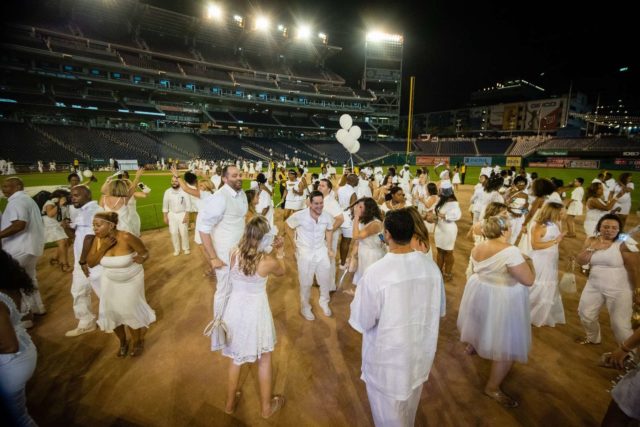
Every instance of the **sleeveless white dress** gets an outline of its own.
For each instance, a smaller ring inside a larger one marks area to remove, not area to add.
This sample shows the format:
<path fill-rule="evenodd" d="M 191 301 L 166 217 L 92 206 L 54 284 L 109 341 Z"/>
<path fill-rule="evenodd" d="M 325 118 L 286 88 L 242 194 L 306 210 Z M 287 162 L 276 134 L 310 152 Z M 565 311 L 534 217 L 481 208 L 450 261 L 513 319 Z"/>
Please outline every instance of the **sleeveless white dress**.
<path fill-rule="evenodd" d="M 587 206 L 585 218 L 583 226 L 587 237 L 593 237 L 597 234 L 596 229 L 597 224 L 601 217 L 608 213 L 608 211 L 599 209 L 592 209 Z M 607 204 L 601 199 L 599 200 L 604 204 Z"/>
<path fill-rule="evenodd" d="M 129 200 L 128 205 L 129 221 L 131 228 L 131 233 L 139 237 L 141 233 L 141 220 L 139 215 L 137 211 L 137 201 L 133 195 Z"/>
<path fill-rule="evenodd" d="M 458 228 L 456 223 L 462 216 L 458 201 L 451 201 L 445 203 L 438 212 L 445 215 L 445 219 L 440 218 L 439 217 L 435 228 L 434 239 L 437 248 L 450 251 L 454 249 L 455 243 L 457 236 Z"/>
<path fill-rule="evenodd" d="M 479 262 L 472 258 L 473 273 L 467 282 L 460 305 L 457 326 L 461 334 L 461 341 L 471 344 L 482 358 L 493 360 L 526 362 L 531 345 L 531 336 L 529 294 L 528 288 L 518 283 L 509 273 L 506 267 L 519 265 L 525 262 L 517 248 L 510 246 L 487 259 Z"/>
<path fill-rule="evenodd" d="M 110 332 L 120 325 L 125 325 L 135 329 L 147 327 L 156 320 L 155 312 L 148 304 L 145 297 L 143 265 L 133 262 L 134 253 L 120 256 L 104 256 L 100 262 L 103 268 L 101 276 L 101 296 L 99 306 L 98 324 L 103 331 Z"/>
<path fill-rule="evenodd" d="M 46 213 L 46 206 L 55 206 L 54 202 L 48 199 L 43 206 L 42 211 L 42 218 L 44 226 L 45 243 L 58 242 L 56 241 L 67 239 L 68 237 L 64 231 L 61 225 L 55 217 L 49 217 Z"/>
<path fill-rule="evenodd" d="M 534 326 L 549 326 L 554 327 L 557 323 L 561 324 L 565 324 L 565 318 L 563 305 L 558 286 L 558 273 L 559 245 L 556 244 L 548 248 L 538 250 L 532 249 L 529 256 L 532 259 L 535 271 L 535 281 L 532 287 L 530 287 L 531 321 Z M 541 241 L 547 242 L 556 238 L 560 235 L 560 231 L 557 225 L 553 223 L 546 223 L 546 234 Z"/>
<path fill-rule="evenodd" d="M 213 351 L 222 349 L 222 354 L 232 359 L 234 364 L 238 365 L 255 362 L 264 353 L 273 352 L 276 341 L 276 332 L 266 290 L 268 277 L 263 277 L 256 273 L 252 276 L 247 276 L 239 269 L 237 261 L 230 269 L 229 276 L 229 290 L 227 296 L 227 304 L 222 317 L 228 329 L 228 337 L 230 338 L 225 346 L 221 348 L 212 347 Z"/>
<path fill-rule="evenodd" d="M 125 231 L 135 235 L 139 237 L 139 229 L 137 234 L 135 234 L 133 225 L 131 222 L 131 218 L 129 205 L 124 201 L 124 198 L 120 198 L 112 207 L 105 200 L 104 205 L 104 212 L 116 212 L 118 215 L 118 223 L 116 228 L 121 231 Z"/>
<path fill-rule="evenodd" d="M 460 184 L 461 182 L 460 176 L 458 172 L 455 172 L 452 179 L 452 184 Z"/>
<path fill-rule="evenodd" d="M 380 238 L 378 234 L 374 234 L 358 241 L 358 266 L 352 282 L 356 286 L 368 267 L 383 257 L 386 253 L 386 247 Z M 375 219 L 374 221 L 380 222 L 379 220 Z M 362 224 L 361 227 L 365 227 Z"/>

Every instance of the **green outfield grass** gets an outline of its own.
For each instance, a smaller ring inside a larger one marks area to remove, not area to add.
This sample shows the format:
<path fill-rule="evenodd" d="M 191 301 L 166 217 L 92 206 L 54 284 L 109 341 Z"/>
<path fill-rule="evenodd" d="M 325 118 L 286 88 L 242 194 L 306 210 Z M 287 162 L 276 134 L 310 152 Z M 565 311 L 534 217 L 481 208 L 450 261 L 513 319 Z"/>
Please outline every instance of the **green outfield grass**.
<path fill-rule="evenodd" d="M 170 175 L 169 171 L 161 172 L 146 172 L 142 178 L 143 182 L 152 189 L 147 198 L 138 200 L 137 204 L 143 230 L 165 227 L 162 217 L 162 200 L 164 192 L 170 185 Z M 585 181 L 585 188 L 597 175 L 599 171 L 587 169 L 527 168 L 528 173 L 536 172 L 542 177 L 554 177 L 562 180 L 567 184 L 577 177 L 582 177 Z M 26 186 L 65 185 L 67 173 L 45 173 L 41 174 L 26 174 L 20 175 Z M 95 175 L 100 182 L 91 184 L 94 199 L 98 199 L 100 194 L 100 188 L 105 179 L 113 173 L 107 172 L 96 172 Z M 468 167 L 466 176 L 465 183 L 473 185 L 477 183 L 481 167 Z M 640 206 L 640 189 L 632 193 L 632 213 L 637 211 Z M 281 201 L 277 185 L 274 192 L 274 201 L 276 205 Z M 631 172 L 635 176 L 638 171 L 612 171 L 615 177 L 624 172 Z M 430 166 L 430 177 L 433 181 L 439 179 Z M 0 199 L 0 209 L 4 210 L 6 199 Z M 249 188 L 250 182 L 246 179 L 243 183 L 243 188 Z M 310 173 L 319 172 L 321 168 L 310 168 Z M 414 173 L 417 167 L 410 167 Z M 338 173 L 343 172 L 338 168 Z"/>

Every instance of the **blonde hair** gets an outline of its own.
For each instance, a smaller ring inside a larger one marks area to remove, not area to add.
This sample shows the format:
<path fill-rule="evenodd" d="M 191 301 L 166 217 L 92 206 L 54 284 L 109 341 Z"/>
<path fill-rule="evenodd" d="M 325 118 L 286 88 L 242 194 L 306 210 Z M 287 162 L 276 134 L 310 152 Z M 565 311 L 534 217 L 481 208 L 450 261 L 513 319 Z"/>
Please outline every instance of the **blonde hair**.
<path fill-rule="evenodd" d="M 414 237 L 421 243 L 425 246 L 429 248 L 429 233 L 427 229 L 421 216 L 416 207 L 412 206 L 410 207 L 404 208 L 408 211 L 412 218 L 414 223 Z"/>
<path fill-rule="evenodd" d="M 492 202 L 487 205 L 487 206 L 485 210 L 485 214 L 483 219 L 486 219 L 495 216 L 497 216 L 503 212 L 507 210 L 507 205 L 503 203 L 497 202 Z"/>
<path fill-rule="evenodd" d="M 501 237 L 505 231 L 509 230 L 509 225 L 508 221 L 504 218 L 500 216 L 493 216 L 484 219 L 482 223 L 482 232 L 487 239 L 495 239 Z"/>
<path fill-rule="evenodd" d="M 244 233 L 238 245 L 238 265 L 243 274 L 247 276 L 251 276 L 255 274 L 259 263 L 264 256 L 264 252 L 258 251 L 259 245 L 263 237 L 269 232 L 270 228 L 268 221 L 263 216 L 255 216 L 246 224 Z"/>
<path fill-rule="evenodd" d="M 544 204 L 542 208 L 538 210 L 535 217 L 535 221 L 540 224 L 544 224 L 548 222 L 559 223 L 561 219 L 561 215 L 564 205 L 560 203 L 554 202 L 549 202 Z"/>
<path fill-rule="evenodd" d="M 210 180 L 206 179 L 204 180 L 200 180 L 198 183 L 199 186 L 203 186 L 204 187 L 206 191 L 212 192 L 214 191 L 213 184 Z"/>
<path fill-rule="evenodd" d="M 109 196 L 118 197 L 129 197 L 129 187 L 126 181 L 121 179 L 116 179 L 111 182 L 109 188 Z"/>

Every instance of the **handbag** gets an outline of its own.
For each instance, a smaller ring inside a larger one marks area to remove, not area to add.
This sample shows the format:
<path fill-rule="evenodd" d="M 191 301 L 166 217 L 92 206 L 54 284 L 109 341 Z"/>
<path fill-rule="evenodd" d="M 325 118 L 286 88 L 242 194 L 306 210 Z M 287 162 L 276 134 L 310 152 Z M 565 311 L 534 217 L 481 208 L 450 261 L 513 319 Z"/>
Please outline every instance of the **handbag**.
<path fill-rule="evenodd" d="M 559 282 L 558 286 L 561 292 L 566 293 L 576 293 L 577 291 L 575 272 L 574 274 L 576 264 L 575 262 L 575 258 L 571 257 L 569 261 L 569 271 L 565 272 L 562 276 Z"/>
<path fill-rule="evenodd" d="M 212 351 L 217 351 L 227 346 L 232 339 L 227 326 L 223 319 L 223 317 L 230 294 L 230 288 L 224 297 L 224 303 L 222 309 L 219 314 L 214 317 L 205 328 L 202 335 L 211 337 L 211 347 Z M 230 265 L 227 272 L 226 285 L 228 288 L 230 280 Z"/>

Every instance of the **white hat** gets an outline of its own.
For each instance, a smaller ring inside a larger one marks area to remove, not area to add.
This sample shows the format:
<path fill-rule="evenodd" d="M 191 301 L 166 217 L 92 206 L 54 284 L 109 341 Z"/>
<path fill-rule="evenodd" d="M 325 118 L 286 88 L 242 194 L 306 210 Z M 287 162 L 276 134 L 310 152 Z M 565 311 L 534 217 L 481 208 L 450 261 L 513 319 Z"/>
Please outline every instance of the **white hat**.
<path fill-rule="evenodd" d="M 409 165 L 408 164 L 404 164 L 403 168 L 404 167 L 409 167 Z"/>

